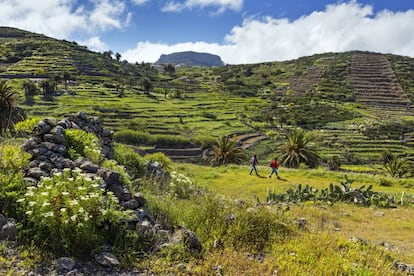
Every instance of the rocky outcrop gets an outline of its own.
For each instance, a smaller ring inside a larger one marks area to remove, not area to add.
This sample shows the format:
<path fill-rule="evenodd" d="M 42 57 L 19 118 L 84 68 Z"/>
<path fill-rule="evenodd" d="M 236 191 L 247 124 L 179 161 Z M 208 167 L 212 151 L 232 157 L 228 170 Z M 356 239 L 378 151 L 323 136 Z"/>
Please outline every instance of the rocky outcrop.
<path fill-rule="evenodd" d="M 189 66 L 200 66 L 205 67 L 220 66 L 224 66 L 224 63 L 219 56 L 207 53 L 202 53 L 190 51 L 184 52 L 179 52 L 166 55 L 165 54 L 161 55 L 159 59 L 155 64 L 173 64 Z"/>

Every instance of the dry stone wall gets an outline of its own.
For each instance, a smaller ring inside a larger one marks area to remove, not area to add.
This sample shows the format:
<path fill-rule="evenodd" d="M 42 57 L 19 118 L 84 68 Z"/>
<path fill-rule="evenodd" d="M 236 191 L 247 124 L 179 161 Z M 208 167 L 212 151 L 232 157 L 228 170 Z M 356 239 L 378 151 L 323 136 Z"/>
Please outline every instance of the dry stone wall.
<path fill-rule="evenodd" d="M 142 193 L 136 193 L 132 195 L 128 188 L 122 180 L 120 173 L 99 166 L 84 158 L 76 160 L 70 158 L 64 132 L 69 129 L 81 129 L 85 131 L 93 133 L 100 139 L 103 153 L 107 159 L 112 159 L 114 154 L 113 143 L 113 131 L 107 130 L 103 128 L 102 122 L 99 118 L 90 116 L 83 112 L 80 112 L 76 114 L 70 115 L 59 121 L 52 119 L 44 119 L 37 124 L 34 130 L 31 138 L 22 145 L 22 149 L 32 155 L 29 168 L 25 173 L 25 181 L 37 185 L 41 178 L 51 176 L 55 173 L 61 172 L 66 168 L 80 171 L 92 179 L 97 176 L 102 179 L 101 187 L 103 191 L 112 191 L 119 200 L 121 206 L 132 211 L 133 215 L 128 224 L 131 229 L 136 229 L 142 236 L 147 235 L 155 241 L 154 248 L 156 248 L 177 243 L 177 232 L 183 233 L 178 240 L 183 243 L 191 249 L 199 250 L 201 246 L 194 233 L 182 227 L 172 233 L 166 230 L 162 230 L 160 225 L 157 225 L 154 219 L 146 207 L 146 201 Z M 165 180 L 166 174 L 157 162 L 148 164 L 146 174 L 150 176 L 155 180 Z M 190 236 L 192 243 L 188 242 Z"/>

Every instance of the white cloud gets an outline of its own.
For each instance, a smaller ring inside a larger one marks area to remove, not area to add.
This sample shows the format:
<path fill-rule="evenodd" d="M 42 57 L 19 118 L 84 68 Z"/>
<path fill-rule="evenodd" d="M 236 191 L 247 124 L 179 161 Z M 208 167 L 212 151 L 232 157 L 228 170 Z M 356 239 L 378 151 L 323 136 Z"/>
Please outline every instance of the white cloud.
<path fill-rule="evenodd" d="M 231 10 L 238 11 L 242 8 L 244 0 L 187 0 L 184 2 L 179 2 L 171 1 L 167 2 L 162 9 L 162 11 L 167 12 L 179 12 L 185 9 L 201 8 L 212 7 L 217 8 L 217 13 L 222 13 L 228 9 Z"/>
<path fill-rule="evenodd" d="M 220 55 L 225 63 L 235 64 L 294 59 L 303 56 L 326 52 L 339 52 L 353 50 L 363 50 L 404 55 L 414 56 L 414 9 L 403 12 L 393 12 L 385 10 L 374 14 L 372 6 L 358 4 L 355 0 L 347 3 L 341 3 L 334 5 L 328 5 L 324 11 L 316 11 L 292 21 L 285 19 L 278 19 L 270 17 L 245 19 L 241 26 L 235 26 L 224 39 L 224 44 L 210 44 L 203 42 L 192 42 L 169 45 L 146 42 L 139 42 L 136 48 L 126 51 L 123 55 L 127 60 L 153 62 L 157 60 L 160 55 L 180 51 L 202 51 Z"/>
<path fill-rule="evenodd" d="M 105 51 L 109 49 L 108 45 L 106 45 L 98 36 L 94 36 L 85 41 L 80 41 L 79 44 L 84 45 L 86 45 L 90 51 L 91 50 L 97 52 L 101 52 Z"/>
<path fill-rule="evenodd" d="M 139 6 L 144 4 L 150 1 L 148 0 L 132 0 L 132 3 Z"/>
<path fill-rule="evenodd" d="M 69 39 L 75 33 L 91 33 L 103 31 L 111 29 L 119 29 L 123 28 L 122 19 L 125 9 L 125 5 L 122 1 L 114 0 L 90 0 L 91 5 L 91 9 L 87 9 L 84 5 L 78 6 L 76 5 L 78 1 L 74 0 L 49 0 L 33 1 L 11 0 L 0 0 L 0 25 L 14 27 L 51 36 L 60 39 Z"/>

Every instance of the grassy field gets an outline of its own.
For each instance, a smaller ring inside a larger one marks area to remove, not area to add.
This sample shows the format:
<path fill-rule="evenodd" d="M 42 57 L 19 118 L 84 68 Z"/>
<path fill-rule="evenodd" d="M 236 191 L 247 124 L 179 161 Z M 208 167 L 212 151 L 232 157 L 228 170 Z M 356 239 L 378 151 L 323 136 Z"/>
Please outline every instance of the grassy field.
<path fill-rule="evenodd" d="M 323 205 L 317 205 L 312 202 L 301 204 L 291 204 L 289 212 L 292 218 L 305 217 L 309 222 L 307 228 L 310 239 L 319 239 L 317 235 L 327 235 L 326 239 L 346 239 L 354 237 L 358 237 L 376 245 L 383 243 L 389 244 L 390 248 L 386 249 L 394 252 L 402 261 L 411 262 L 414 258 L 414 240 L 412 234 L 414 227 L 414 208 L 399 207 L 395 209 L 388 209 L 372 207 L 360 207 L 350 204 L 337 203 L 333 206 Z M 175 169 L 192 178 L 195 184 L 231 199 L 237 199 L 253 203 L 257 195 L 263 202 L 266 196 L 267 189 L 273 189 L 277 192 L 283 192 L 290 188 L 294 188 L 298 184 L 308 184 L 316 188 L 326 188 L 330 183 L 337 184 L 344 180 L 345 172 L 330 172 L 322 170 L 300 170 L 281 168 L 279 171 L 282 179 L 268 178 L 269 168 L 265 166 L 258 166 L 260 177 L 249 175 L 249 166 L 210 167 L 187 164 L 183 165 L 177 164 Z M 414 195 L 414 178 L 400 180 L 388 179 L 391 183 L 391 187 L 384 187 L 379 184 L 380 179 L 386 178 L 385 176 L 368 174 L 348 173 L 348 177 L 354 179 L 353 187 L 373 185 L 373 190 L 397 194 L 404 192 Z"/>

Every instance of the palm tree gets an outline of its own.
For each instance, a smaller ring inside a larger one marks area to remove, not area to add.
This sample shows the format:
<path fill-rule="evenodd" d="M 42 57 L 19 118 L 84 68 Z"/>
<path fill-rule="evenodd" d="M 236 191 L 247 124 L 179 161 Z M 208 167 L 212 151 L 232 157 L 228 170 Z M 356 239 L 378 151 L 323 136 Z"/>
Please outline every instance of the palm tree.
<path fill-rule="evenodd" d="M 6 80 L 1 80 L 0 83 L 0 135 L 4 135 L 8 130 L 13 130 L 15 123 L 25 120 L 26 118 L 25 112 L 21 108 L 17 107 L 15 99 L 16 93 L 14 92 L 12 87 L 8 85 Z"/>
<path fill-rule="evenodd" d="M 312 136 L 304 130 L 300 129 L 295 129 L 288 137 L 287 142 L 281 146 L 279 150 L 280 154 L 280 161 L 284 166 L 294 168 L 298 168 L 301 163 L 305 163 L 307 165 L 312 168 L 316 167 L 319 163 L 320 157 L 317 152 L 317 148 L 315 144 L 315 140 L 313 136 Z"/>
<path fill-rule="evenodd" d="M 224 165 L 232 163 L 237 164 L 241 164 L 245 160 L 245 156 L 241 148 L 237 148 L 237 142 L 233 139 L 223 136 L 218 140 L 216 145 L 213 146 L 213 153 L 209 163 L 216 166 Z"/>

